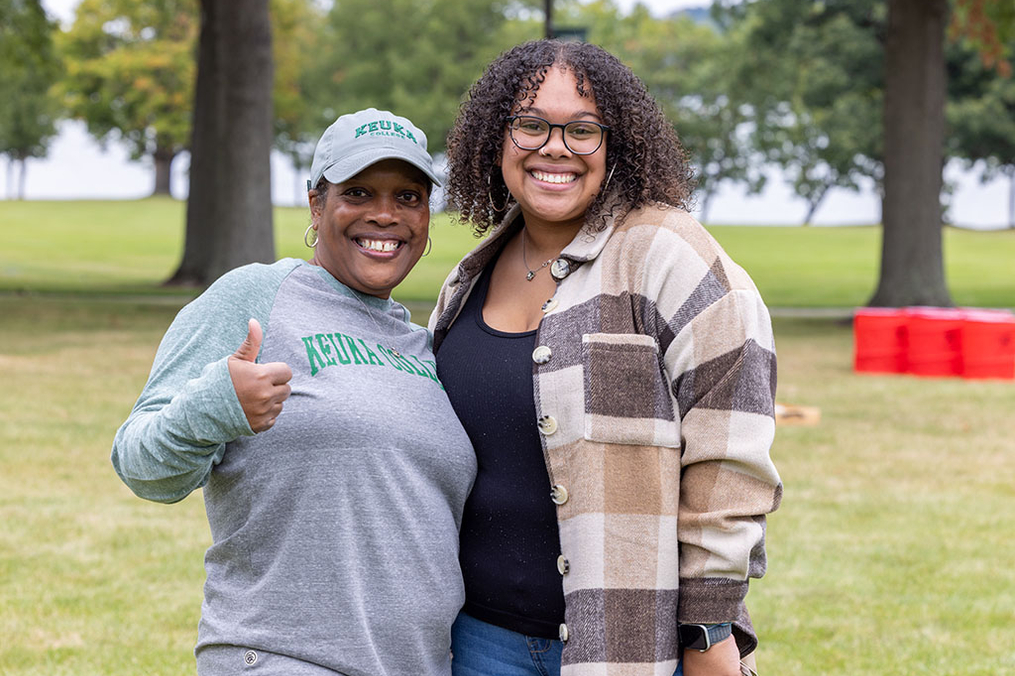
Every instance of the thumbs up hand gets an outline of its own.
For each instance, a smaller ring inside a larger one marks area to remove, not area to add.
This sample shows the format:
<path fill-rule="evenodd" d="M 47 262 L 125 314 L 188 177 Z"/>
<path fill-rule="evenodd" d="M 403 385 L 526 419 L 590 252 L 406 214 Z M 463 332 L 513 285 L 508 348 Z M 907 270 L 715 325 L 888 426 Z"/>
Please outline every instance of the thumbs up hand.
<path fill-rule="evenodd" d="M 251 428 L 256 434 L 272 427 L 291 391 L 288 381 L 293 377 L 290 367 L 282 362 L 259 364 L 255 362 L 263 337 L 262 330 L 257 320 L 251 318 L 248 323 L 248 335 L 227 362 L 228 368 L 237 396 Z"/>

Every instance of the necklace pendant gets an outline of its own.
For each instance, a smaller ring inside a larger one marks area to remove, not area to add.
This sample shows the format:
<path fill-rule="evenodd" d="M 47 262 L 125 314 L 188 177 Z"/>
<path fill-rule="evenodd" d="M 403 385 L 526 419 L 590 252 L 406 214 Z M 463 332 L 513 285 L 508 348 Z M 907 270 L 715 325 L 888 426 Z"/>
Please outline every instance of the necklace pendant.
<path fill-rule="evenodd" d="M 389 348 L 389 349 L 393 355 L 397 358 L 397 357 L 401 357 L 400 353 L 395 349 L 393 348 Z"/>
<path fill-rule="evenodd" d="M 532 281 L 535 275 L 535 271 L 528 271 L 526 277 L 527 281 Z"/>

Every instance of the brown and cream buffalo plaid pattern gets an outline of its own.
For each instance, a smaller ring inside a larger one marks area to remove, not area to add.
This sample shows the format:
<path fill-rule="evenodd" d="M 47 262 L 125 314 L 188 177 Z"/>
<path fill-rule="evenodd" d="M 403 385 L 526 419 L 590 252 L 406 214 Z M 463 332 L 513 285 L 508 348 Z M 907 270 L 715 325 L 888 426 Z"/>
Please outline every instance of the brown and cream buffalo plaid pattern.
<path fill-rule="evenodd" d="M 783 487 L 768 454 L 774 434 L 775 351 L 769 315 L 752 281 L 688 213 L 668 207 L 650 205 L 597 233 L 580 232 L 560 256 L 568 262 L 554 298 L 558 303 L 541 321 L 535 344 L 549 347 L 553 356 L 544 364 L 533 363 L 533 386 L 550 486 L 563 487 L 557 493 L 560 542 L 567 563 L 562 579 L 566 605 L 562 675 L 671 676 L 678 658 L 677 622 L 731 622 L 742 654 L 752 651 L 757 642 L 744 603 L 749 579 L 765 572 L 765 515 L 778 507 Z M 460 263 L 445 283 L 430 322 L 436 350 L 467 297 L 479 272 L 522 225 L 516 206 L 496 232 Z"/>

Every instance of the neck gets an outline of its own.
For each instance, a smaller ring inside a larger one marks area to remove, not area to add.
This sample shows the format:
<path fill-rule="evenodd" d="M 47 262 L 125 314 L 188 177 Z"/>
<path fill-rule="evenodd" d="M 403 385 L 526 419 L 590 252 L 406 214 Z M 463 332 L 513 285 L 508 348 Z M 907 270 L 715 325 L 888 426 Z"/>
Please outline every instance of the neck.
<path fill-rule="evenodd" d="M 547 259 L 557 257 L 562 250 L 570 243 L 581 228 L 582 223 L 547 223 L 539 220 L 526 217 L 523 235 L 527 240 L 527 249 L 531 264 L 536 259 L 539 263 Z"/>

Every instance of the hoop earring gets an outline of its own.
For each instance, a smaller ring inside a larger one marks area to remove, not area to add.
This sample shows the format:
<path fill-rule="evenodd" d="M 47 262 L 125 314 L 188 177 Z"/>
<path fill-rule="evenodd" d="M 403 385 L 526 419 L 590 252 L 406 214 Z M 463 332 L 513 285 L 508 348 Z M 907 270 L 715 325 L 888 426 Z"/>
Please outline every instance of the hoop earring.
<path fill-rule="evenodd" d="M 500 213 L 506 211 L 511 198 L 510 190 L 509 189 L 503 205 L 499 208 L 494 204 L 492 197 L 492 188 L 490 175 L 487 176 L 488 194 L 488 200 L 491 207 L 496 213 Z"/>
<path fill-rule="evenodd" d="M 432 241 L 429 235 L 427 239 L 428 241 L 427 248 L 421 257 L 425 257 L 429 255 L 431 253 L 432 247 Z"/>
<path fill-rule="evenodd" d="M 307 247 L 313 249 L 317 246 L 319 239 L 317 232 L 313 227 L 313 223 L 311 223 L 306 230 L 304 234 L 304 242 Z M 308 240 L 311 232 L 315 233 L 314 234 L 313 242 L 312 243 Z"/>
<path fill-rule="evenodd" d="M 615 162 L 609 173 L 609 174 L 601 190 L 601 192 L 605 194 L 608 188 L 609 184 L 617 165 L 617 162 Z"/>

